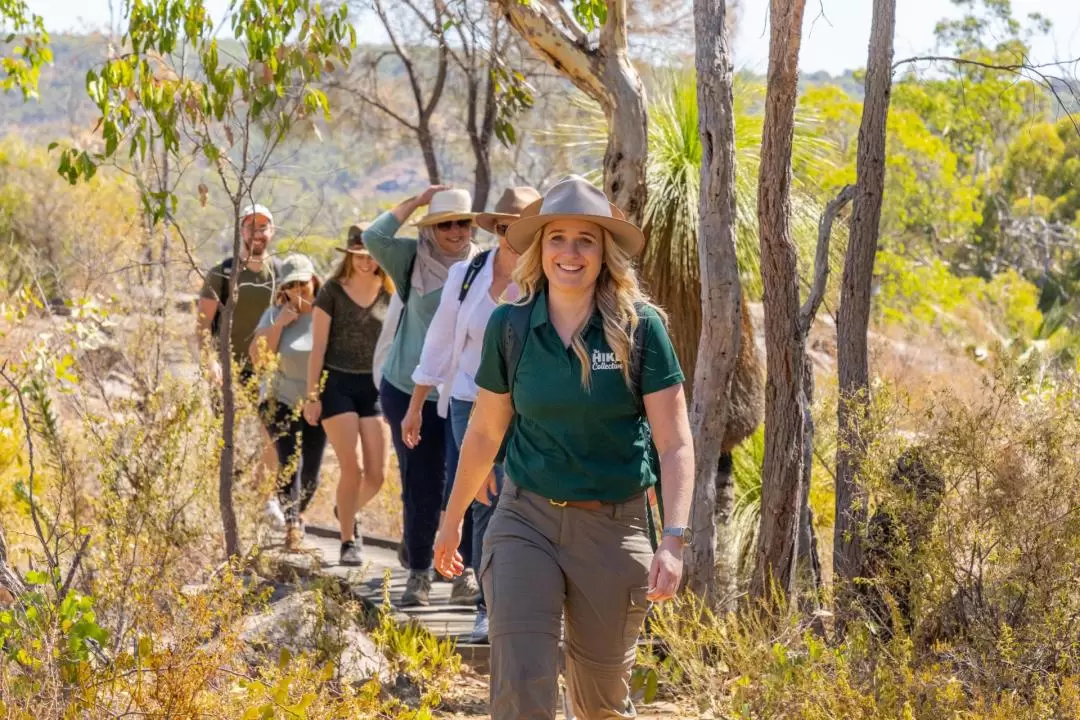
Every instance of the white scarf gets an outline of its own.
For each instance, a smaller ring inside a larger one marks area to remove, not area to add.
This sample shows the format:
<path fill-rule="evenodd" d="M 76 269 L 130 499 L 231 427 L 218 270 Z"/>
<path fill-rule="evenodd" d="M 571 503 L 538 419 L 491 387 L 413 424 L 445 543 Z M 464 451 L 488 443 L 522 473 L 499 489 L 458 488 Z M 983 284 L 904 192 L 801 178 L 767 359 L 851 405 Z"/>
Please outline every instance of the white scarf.
<path fill-rule="evenodd" d="M 417 248 L 417 255 L 411 279 L 411 287 L 417 290 L 422 297 L 440 288 L 445 284 L 449 268 L 457 262 L 469 259 L 474 255 L 477 249 L 475 242 L 470 242 L 460 253 L 450 254 L 443 252 L 438 246 L 433 236 L 433 231 L 429 228 L 421 228 Z"/>

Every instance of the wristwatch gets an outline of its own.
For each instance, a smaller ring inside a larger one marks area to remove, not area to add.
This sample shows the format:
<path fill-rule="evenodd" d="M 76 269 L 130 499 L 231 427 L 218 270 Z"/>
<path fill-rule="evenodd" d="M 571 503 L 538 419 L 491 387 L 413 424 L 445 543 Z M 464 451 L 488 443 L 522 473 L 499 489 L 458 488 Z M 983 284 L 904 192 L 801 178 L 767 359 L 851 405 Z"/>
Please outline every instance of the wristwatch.
<path fill-rule="evenodd" d="M 681 539 L 683 546 L 688 545 L 692 540 L 693 534 L 690 528 L 686 527 L 665 527 L 662 534 L 663 537 L 675 537 Z"/>

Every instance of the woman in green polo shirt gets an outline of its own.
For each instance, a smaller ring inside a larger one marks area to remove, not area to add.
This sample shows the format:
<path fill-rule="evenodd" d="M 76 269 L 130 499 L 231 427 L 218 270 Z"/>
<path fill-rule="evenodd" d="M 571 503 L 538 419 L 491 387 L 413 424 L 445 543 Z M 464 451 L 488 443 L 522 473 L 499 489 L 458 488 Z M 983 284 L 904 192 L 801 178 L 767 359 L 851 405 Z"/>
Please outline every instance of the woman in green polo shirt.
<path fill-rule="evenodd" d="M 507 241 L 522 256 L 514 276 L 524 299 L 496 309 L 488 325 L 476 380 L 480 393 L 462 447 L 454 488 L 435 545 L 435 568 L 450 577 L 465 568 L 458 550 L 464 511 L 484 482 L 508 428 L 513 425 L 505 453 L 506 484 L 488 528 L 479 572 L 489 606 L 491 653 L 491 716 L 497 720 L 555 717 L 560 621 L 566 615 L 568 693 L 578 714 L 589 719 L 634 717 L 628 686 L 637 640 L 648 603 L 673 598 L 680 580 L 693 482 L 693 452 L 681 372 L 660 310 L 650 304 L 640 288 L 631 260 L 644 246 L 643 236 L 593 185 L 573 175 L 555 186 L 508 228 Z M 659 455 L 665 526 L 655 553 L 648 534 L 646 490 L 656 483 L 651 442 Z"/>

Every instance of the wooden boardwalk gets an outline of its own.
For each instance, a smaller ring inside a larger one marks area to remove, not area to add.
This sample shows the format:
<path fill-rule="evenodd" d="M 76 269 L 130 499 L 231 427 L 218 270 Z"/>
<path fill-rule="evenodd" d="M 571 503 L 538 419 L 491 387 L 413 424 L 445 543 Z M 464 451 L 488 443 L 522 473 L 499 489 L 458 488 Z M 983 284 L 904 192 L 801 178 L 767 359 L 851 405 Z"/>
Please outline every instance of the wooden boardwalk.
<path fill-rule="evenodd" d="M 489 646 L 472 644 L 470 639 L 476 615 L 475 605 L 451 605 L 449 601 L 451 583 L 435 581 L 432 585 L 430 606 L 404 608 L 399 605 L 409 573 L 399 564 L 397 554 L 398 542 L 382 538 L 364 537 L 364 567 L 344 567 L 338 564 L 340 546 L 338 529 L 307 525 L 304 546 L 320 559 L 319 573 L 345 579 L 356 596 L 373 607 L 382 606 L 384 574 L 390 571 L 390 600 L 398 620 L 418 622 L 439 638 L 452 638 L 464 661 L 479 671 L 486 672 Z"/>

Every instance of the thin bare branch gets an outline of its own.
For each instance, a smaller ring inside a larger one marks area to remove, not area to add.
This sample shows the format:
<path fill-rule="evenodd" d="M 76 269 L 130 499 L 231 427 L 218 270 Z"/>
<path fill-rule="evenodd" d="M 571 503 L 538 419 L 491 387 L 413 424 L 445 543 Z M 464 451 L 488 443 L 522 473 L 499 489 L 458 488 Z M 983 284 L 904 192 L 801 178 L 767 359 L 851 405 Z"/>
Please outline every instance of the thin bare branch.
<path fill-rule="evenodd" d="M 12 388 L 18 403 L 23 424 L 28 455 L 28 476 L 27 487 L 32 521 L 36 534 L 45 554 L 47 562 L 51 571 L 55 570 L 58 566 L 57 558 L 50 552 L 49 542 L 41 526 L 37 505 L 34 495 L 35 473 L 33 435 L 28 412 L 23 395 L 22 389 L 7 372 L 7 361 L 0 365 L 0 377 Z"/>
<path fill-rule="evenodd" d="M 800 310 L 800 326 L 804 336 L 809 332 L 825 293 L 829 272 L 830 243 L 833 224 L 838 213 L 854 198 L 856 189 L 855 185 L 848 184 L 826 206 L 819 221 L 818 236 L 814 266 L 814 280 L 809 296 Z"/>
<path fill-rule="evenodd" d="M 1080 137 L 1080 124 L 1058 91 L 1055 81 L 1071 88 L 1071 84 L 1064 79 L 1043 73 L 1042 68 L 1059 67 L 1080 63 L 1080 58 L 1050 63 L 1035 64 L 1027 62 L 1026 57 L 1021 56 L 1021 62 L 1000 64 L 953 56 L 915 56 L 894 62 L 892 66 L 893 71 L 905 64 L 912 64 L 922 62 L 948 63 L 978 67 L 991 70 L 1013 73 L 1023 77 L 1034 76 L 1034 80 L 1044 87 L 1051 93 L 1070 121 L 1076 133 Z"/>

